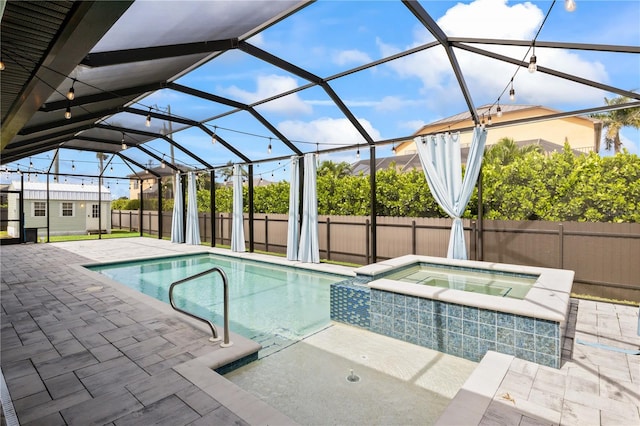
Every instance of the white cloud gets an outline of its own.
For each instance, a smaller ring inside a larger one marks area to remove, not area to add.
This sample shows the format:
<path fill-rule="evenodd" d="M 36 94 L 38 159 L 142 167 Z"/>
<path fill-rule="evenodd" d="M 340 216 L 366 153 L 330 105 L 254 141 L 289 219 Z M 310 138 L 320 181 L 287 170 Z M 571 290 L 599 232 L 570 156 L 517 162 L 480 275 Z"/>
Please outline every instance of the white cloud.
<path fill-rule="evenodd" d="M 293 140 L 299 140 L 320 143 L 320 149 L 342 144 L 347 145 L 361 143 L 366 143 L 364 139 L 358 132 L 348 119 L 344 118 L 337 119 L 325 117 L 308 122 L 296 120 L 291 120 L 280 122 L 277 127 L 284 135 Z M 370 122 L 364 119 L 358 119 L 358 121 L 370 136 L 375 140 L 380 139 L 380 132 L 372 126 Z"/>
<path fill-rule="evenodd" d="M 371 57 L 366 53 L 362 51 L 353 49 L 351 50 L 347 50 L 341 51 L 334 55 L 333 62 L 341 66 L 345 65 L 354 64 L 359 65 L 368 63 L 372 61 Z"/>
<path fill-rule="evenodd" d="M 449 9 L 437 22 L 448 36 L 465 37 L 528 40 L 532 40 L 543 18 L 543 12 L 536 6 L 528 2 L 508 6 L 507 0 L 478 0 L 469 4 L 458 4 Z M 461 92 L 444 50 L 440 45 L 427 50 L 389 63 L 388 66 L 402 78 L 419 78 L 422 83 L 421 94 L 440 103 L 445 104 L 461 99 Z M 538 72 L 530 75 L 526 69 L 521 69 L 513 82 L 518 103 L 553 105 L 573 103 L 600 103 L 604 95 L 602 91 Z M 457 49 L 454 50 L 468 86 L 473 95 L 475 104 L 494 102 L 505 87 L 516 70 L 515 65 Z M 601 63 L 588 61 L 578 54 L 558 49 L 538 49 L 536 53 L 538 65 L 587 79 L 606 83 L 609 79 L 606 70 Z M 521 60 L 525 55 L 527 48 L 495 45 L 488 46 L 474 45 L 480 48 Z M 434 40 L 426 29 L 419 27 L 414 34 L 414 42 L 409 48 Z M 378 47 L 385 56 L 404 50 L 378 39 Z M 503 98 L 501 102 L 509 102 Z M 435 101 L 431 106 L 436 107 Z"/>
<path fill-rule="evenodd" d="M 409 121 L 401 122 L 398 127 L 409 130 L 413 133 L 417 131 L 423 127 L 423 126 L 427 123 L 422 120 L 411 120 Z"/>
<path fill-rule="evenodd" d="M 224 92 L 233 98 L 249 104 L 293 89 L 298 87 L 297 81 L 292 77 L 276 75 L 264 75 L 257 78 L 257 86 L 254 92 L 242 89 L 234 85 L 225 89 Z M 290 114 L 310 114 L 312 111 L 312 107 L 301 99 L 297 94 L 292 94 L 261 105 L 258 108 L 262 110 L 279 113 Z"/>

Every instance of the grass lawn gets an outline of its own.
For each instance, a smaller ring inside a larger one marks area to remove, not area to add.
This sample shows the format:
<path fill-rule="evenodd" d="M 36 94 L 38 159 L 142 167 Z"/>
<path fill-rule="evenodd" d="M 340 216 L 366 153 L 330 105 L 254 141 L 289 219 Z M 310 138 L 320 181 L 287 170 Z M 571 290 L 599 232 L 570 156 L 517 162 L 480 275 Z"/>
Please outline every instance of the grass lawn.
<path fill-rule="evenodd" d="M 99 235 L 95 234 L 87 235 L 84 234 L 80 235 L 74 235 L 52 236 L 50 238 L 50 242 L 78 241 L 79 240 L 95 240 L 99 239 Z M 137 237 L 141 234 L 137 231 L 131 232 L 127 230 L 119 230 L 115 229 L 109 234 L 102 234 L 101 239 L 124 238 Z M 143 236 L 150 237 L 154 237 L 148 234 L 143 234 Z"/>

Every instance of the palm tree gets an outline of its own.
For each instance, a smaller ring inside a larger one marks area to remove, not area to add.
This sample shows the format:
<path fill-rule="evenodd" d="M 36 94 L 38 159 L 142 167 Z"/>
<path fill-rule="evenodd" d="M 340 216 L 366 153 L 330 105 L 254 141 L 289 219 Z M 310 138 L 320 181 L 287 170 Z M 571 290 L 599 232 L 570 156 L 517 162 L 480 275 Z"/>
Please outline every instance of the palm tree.
<path fill-rule="evenodd" d="M 636 128 L 640 128 L 640 107 L 620 109 L 598 114 L 593 114 L 592 117 L 601 120 L 603 128 L 607 130 L 604 135 L 605 145 L 605 149 L 609 150 L 613 147 L 615 153 L 619 153 L 621 149 L 622 144 L 619 133 L 622 128 L 627 126 Z M 604 98 L 607 105 L 623 105 L 633 100 L 625 96 L 622 96 L 611 99 Z M 600 145 L 600 139 L 596 143 L 596 151 L 599 151 Z"/>
<path fill-rule="evenodd" d="M 496 162 L 502 165 L 506 165 L 512 163 L 516 158 L 520 158 L 530 152 L 537 152 L 542 153 L 543 151 L 542 147 L 537 144 L 532 144 L 519 147 L 512 138 L 504 137 L 492 146 L 488 147 L 484 155 L 484 161 L 491 162 Z"/>
<path fill-rule="evenodd" d="M 327 175 L 331 176 L 335 178 L 342 178 L 351 175 L 351 169 L 349 163 L 345 162 L 336 163 L 330 160 L 328 161 L 323 161 L 318 168 L 317 172 L 318 176 L 322 176 Z"/>

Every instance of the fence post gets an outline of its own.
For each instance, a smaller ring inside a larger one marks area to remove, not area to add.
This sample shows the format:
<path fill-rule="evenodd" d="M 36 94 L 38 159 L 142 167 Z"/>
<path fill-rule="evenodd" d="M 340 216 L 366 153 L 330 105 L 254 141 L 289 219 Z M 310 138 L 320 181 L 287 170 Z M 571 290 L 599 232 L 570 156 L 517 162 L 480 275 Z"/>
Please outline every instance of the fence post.
<path fill-rule="evenodd" d="M 563 257 L 564 230 L 563 225 L 561 222 L 559 225 L 558 223 L 559 231 L 559 269 L 563 269 L 564 260 Z"/>
<path fill-rule="evenodd" d="M 265 215 L 265 237 L 265 251 L 267 252 L 269 251 L 268 232 L 268 217 L 269 216 Z"/>
<path fill-rule="evenodd" d="M 365 224 L 365 228 L 366 232 L 365 233 L 365 243 L 366 251 L 365 256 L 366 260 L 366 264 L 370 264 L 370 236 L 369 232 L 370 228 L 370 220 L 366 218 Z"/>
<path fill-rule="evenodd" d="M 331 242 L 330 235 L 330 219 L 328 216 L 326 219 L 326 230 L 327 250 L 327 260 L 331 260 L 331 253 L 330 249 L 331 245 L 330 240 Z"/>
<path fill-rule="evenodd" d="M 416 250 L 417 243 L 416 240 L 416 224 L 415 220 L 412 220 L 411 226 L 412 228 L 412 254 L 415 255 L 416 255 L 417 248 Z"/>
<path fill-rule="evenodd" d="M 207 222 L 206 218 L 207 218 L 206 212 L 204 212 L 203 215 L 204 234 L 203 238 L 203 242 L 206 242 L 207 234 Z"/>
<path fill-rule="evenodd" d="M 477 243 L 476 245 L 477 237 L 477 225 L 476 221 L 471 221 L 470 243 L 470 252 L 473 253 L 473 260 L 478 260 L 477 251 Z"/>
<path fill-rule="evenodd" d="M 119 229 L 122 229 L 122 210 L 119 210 Z"/>
<path fill-rule="evenodd" d="M 130 209 L 129 214 L 129 232 L 132 232 L 133 231 L 132 226 L 132 212 Z"/>

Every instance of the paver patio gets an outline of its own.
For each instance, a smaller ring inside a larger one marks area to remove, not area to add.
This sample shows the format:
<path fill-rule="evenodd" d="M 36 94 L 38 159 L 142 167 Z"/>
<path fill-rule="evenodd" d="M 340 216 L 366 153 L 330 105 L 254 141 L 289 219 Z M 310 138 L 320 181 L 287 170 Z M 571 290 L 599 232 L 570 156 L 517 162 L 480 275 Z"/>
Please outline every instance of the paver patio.
<path fill-rule="evenodd" d="M 172 311 L 160 302 L 154 303 L 121 286 L 114 286 L 81 272 L 76 264 L 189 251 L 205 251 L 207 247 L 193 247 L 145 238 L 50 244 L 34 244 L 2 247 L 2 272 L 1 360 L 2 371 L 20 424 L 168 424 L 172 425 L 249 424 L 292 424 L 291 420 L 214 372 L 211 367 L 220 361 L 215 359 L 222 349 L 208 341 L 206 329 Z M 523 425 L 542 424 L 640 425 L 640 356 L 621 352 L 639 350 L 638 308 L 634 307 L 581 300 L 572 306 L 576 322 L 570 325 L 562 369 L 552 369 L 502 354 L 490 353 L 486 356 L 439 420 L 440 424 Z M 249 351 L 252 345 L 233 335 L 237 351 Z"/>

